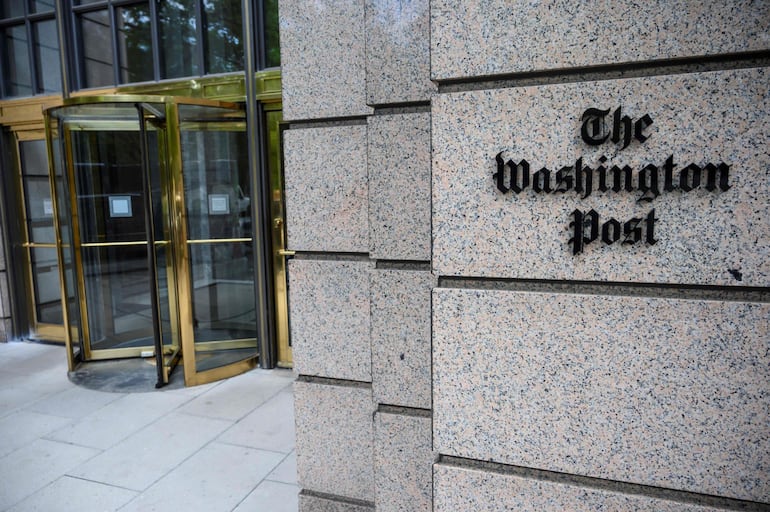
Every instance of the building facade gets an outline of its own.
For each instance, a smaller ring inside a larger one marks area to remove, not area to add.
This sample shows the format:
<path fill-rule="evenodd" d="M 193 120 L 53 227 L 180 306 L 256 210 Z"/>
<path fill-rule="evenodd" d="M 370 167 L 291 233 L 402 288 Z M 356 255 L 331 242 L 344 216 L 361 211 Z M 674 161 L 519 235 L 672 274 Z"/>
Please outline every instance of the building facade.
<path fill-rule="evenodd" d="M 3 1 L 0 21 L 3 224 L 0 294 L 3 337 L 66 342 L 71 366 L 104 358 L 156 355 L 161 384 L 181 358 L 188 385 L 225 377 L 254 366 L 294 365 L 298 473 L 301 511 L 665 511 L 770 510 L 770 225 L 767 221 L 770 117 L 770 5 L 759 1 L 604 3 L 427 0 L 129 1 Z"/>
<path fill-rule="evenodd" d="M 599 3 L 493 1 L 282 1 L 280 7 L 284 111 L 288 247 L 296 252 L 289 269 L 301 510 L 568 511 L 618 510 L 673 511 L 766 510 L 770 507 L 770 349 L 768 294 L 770 225 L 766 218 L 768 177 L 770 7 L 765 2 L 622 2 Z"/>

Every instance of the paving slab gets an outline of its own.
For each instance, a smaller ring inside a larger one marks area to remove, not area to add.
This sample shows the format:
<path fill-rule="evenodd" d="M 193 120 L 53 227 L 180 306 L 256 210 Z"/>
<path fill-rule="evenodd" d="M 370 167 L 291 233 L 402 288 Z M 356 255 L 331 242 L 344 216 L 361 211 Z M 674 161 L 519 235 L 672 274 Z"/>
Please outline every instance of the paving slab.
<path fill-rule="evenodd" d="M 117 444 L 138 431 L 156 421 L 190 400 L 191 397 L 175 393 L 159 393 L 135 393 L 123 395 L 105 406 L 47 435 L 46 438 L 94 448 L 107 449 Z"/>
<path fill-rule="evenodd" d="M 294 450 L 295 442 L 294 414 L 291 388 L 286 388 L 270 400 L 234 425 L 229 430 L 219 437 L 220 441 L 236 445 L 269 450 L 286 454 Z"/>
<path fill-rule="evenodd" d="M 121 512 L 145 512 L 149 510 L 168 510 L 172 498 L 174 509 L 190 512 L 230 511 L 248 496 L 255 487 L 283 458 L 282 454 L 214 442 L 204 447 L 166 475 L 121 510 Z"/>
<path fill-rule="evenodd" d="M 99 451 L 91 448 L 79 447 L 64 443 L 39 439 L 0 459 L 0 510 L 4 510 L 58 479 L 74 467 L 97 455 Z"/>
<path fill-rule="evenodd" d="M 40 490 L 7 511 L 10 512 L 46 512 L 50 511 L 63 512 L 81 512 L 92 511 L 109 512 L 118 510 L 136 496 L 136 492 L 108 485 L 70 477 L 63 476 Z"/>
<path fill-rule="evenodd" d="M 232 423 L 178 413 L 172 413 L 141 430 L 72 471 L 69 475 L 140 491 L 143 491 L 201 448 L 214 439 Z"/>
<path fill-rule="evenodd" d="M 296 450 L 290 453 L 268 476 L 267 479 L 272 481 L 297 485 L 297 459 Z"/>
<path fill-rule="evenodd" d="M 69 419 L 57 416 L 48 415 L 31 411 L 19 410 L 0 419 L 0 438 L 2 442 L 0 446 L 0 457 L 3 457 L 49 433 L 60 428 L 69 423 Z"/>
<path fill-rule="evenodd" d="M 248 512 L 259 511 L 282 512 L 296 512 L 298 509 L 298 489 L 296 486 L 278 482 L 269 481 L 265 480 L 232 512 Z"/>
<path fill-rule="evenodd" d="M 282 389 L 291 385 L 294 378 L 290 370 L 255 370 L 236 378 L 226 381 L 200 395 L 181 408 L 181 412 L 213 418 L 229 420 L 239 420 L 267 401 L 274 396 Z"/>

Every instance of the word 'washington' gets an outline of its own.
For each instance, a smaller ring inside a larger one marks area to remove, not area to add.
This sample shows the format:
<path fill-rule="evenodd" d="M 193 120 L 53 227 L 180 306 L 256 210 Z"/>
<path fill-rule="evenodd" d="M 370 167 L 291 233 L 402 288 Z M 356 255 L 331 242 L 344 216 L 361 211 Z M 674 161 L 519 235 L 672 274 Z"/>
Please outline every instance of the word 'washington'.
<path fill-rule="evenodd" d="M 536 193 L 552 194 L 573 192 L 583 199 L 587 198 L 595 191 L 606 193 L 639 192 L 638 202 L 650 202 L 664 192 L 680 191 L 689 192 L 702 186 L 710 192 L 730 190 L 729 177 L 730 166 L 724 162 L 699 165 L 693 162 L 681 168 L 670 154 L 662 164 L 647 164 L 634 169 L 629 166 L 607 165 L 608 157 L 601 155 L 595 168 L 584 165 L 582 156 L 572 165 L 563 166 L 554 171 L 543 166 L 532 174 L 528 160 L 505 160 L 502 151 L 495 156 L 496 170 L 493 176 L 498 190 L 505 194 L 512 192 L 519 194 L 530 188 Z M 600 214 L 593 209 L 586 212 L 577 209 L 572 212 L 572 220 L 569 224 L 572 234 L 568 242 L 572 247 L 573 255 L 580 254 L 587 245 L 600 239 L 606 246 L 619 242 L 623 244 L 635 244 L 643 240 L 650 246 L 657 242 L 654 231 L 657 219 L 653 208 L 645 218 L 635 217 L 622 223 L 612 217 L 600 223 Z M 622 152 L 635 140 L 641 145 L 651 137 L 645 131 L 654 123 L 648 113 L 635 121 L 617 108 L 610 115 L 610 109 L 589 108 L 582 113 L 580 134 L 582 139 L 588 146 L 599 146 L 608 142 L 614 143 Z"/>
<path fill-rule="evenodd" d="M 662 165 L 648 164 L 635 171 L 629 166 L 606 166 L 607 159 L 604 155 L 598 159 L 599 165 L 594 168 L 583 165 L 582 157 L 577 159 L 574 165 L 564 166 L 555 172 L 544 167 L 531 174 L 530 162 L 523 159 L 518 162 L 509 159 L 505 162 L 502 151 L 496 155 L 497 170 L 493 175 L 498 189 L 503 193 L 513 192 L 519 194 L 529 188 L 538 193 L 560 193 L 573 192 L 585 199 L 595 191 L 604 192 L 631 192 L 638 191 L 640 195 L 637 201 L 651 201 L 662 193 L 677 190 L 689 192 L 703 185 L 708 192 L 718 190 L 725 191 L 729 189 L 729 165 L 722 162 L 717 164 L 709 163 L 702 166 L 692 163 L 680 169 L 674 161 L 673 155 L 669 156 Z"/>

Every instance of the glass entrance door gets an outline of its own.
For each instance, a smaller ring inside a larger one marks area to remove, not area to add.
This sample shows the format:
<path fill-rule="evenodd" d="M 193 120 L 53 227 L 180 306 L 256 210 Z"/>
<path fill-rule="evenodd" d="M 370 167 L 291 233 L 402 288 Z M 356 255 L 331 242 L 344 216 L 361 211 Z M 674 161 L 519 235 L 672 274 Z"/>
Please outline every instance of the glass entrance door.
<path fill-rule="evenodd" d="M 79 351 L 81 361 L 129 357 L 155 357 L 159 384 L 166 383 L 179 354 L 178 330 L 176 326 L 176 309 L 172 304 L 175 273 L 169 252 L 171 231 L 167 196 L 168 192 L 169 170 L 166 160 L 167 135 L 163 103 L 90 103 L 84 102 L 49 110 L 49 133 L 51 159 L 56 177 L 56 204 L 61 260 L 72 262 L 73 274 L 63 277 L 67 295 L 78 299 L 65 302 L 68 323 L 76 328 L 67 341 L 71 351 Z M 159 114 L 149 123 L 146 108 Z"/>
<path fill-rule="evenodd" d="M 25 261 L 29 270 L 25 285 L 28 290 L 29 301 L 28 310 L 30 329 L 29 335 L 33 338 L 51 341 L 64 341 L 64 324 L 60 283 L 60 275 L 56 247 L 51 192 L 46 155 L 45 139 L 38 133 L 20 134 L 17 141 L 17 148 L 19 167 L 18 185 L 21 217 L 21 235 Z"/>
<path fill-rule="evenodd" d="M 111 97 L 107 100 L 79 98 L 47 112 L 50 152 L 54 176 L 62 176 L 56 187 L 55 202 L 60 261 L 71 261 L 74 272 L 62 278 L 67 294 L 77 300 L 65 301 L 64 313 L 71 332 L 67 341 L 73 361 L 154 356 L 160 385 L 167 382 L 175 364 L 182 358 L 187 386 L 224 378 L 256 366 L 257 351 L 251 192 L 243 108 L 233 104 L 178 98 Z"/>
<path fill-rule="evenodd" d="M 143 175 L 139 131 L 78 130 L 71 133 L 75 198 L 78 215 L 78 237 L 82 267 L 82 284 L 85 298 L 90 356 L 94 359 L 130 355 L 153 350 L 152 296 L 156 288 L 162 299 L 161 316 L 166 324 L 170 321 L 165 260 L 167 239 L 162 239 L 156 250 L 157 283 L 153 282 L 147 257 L 148 238 L 144 208 Z M 155 166 L 149 200 L 154 203 L 156 233 L 168 232 L 167 222 L 163 222 L 160 180 L 157 155 L 153 155 Z M 127 349 L 126 353 L 112 352 Z"/>
<path fill-rule="evenodd" d="M 179 294 L 186 383 L 195 384 L 215 380 L 243 371 L 256 365 L 257 347 L 257 319 L 255 298 L 251 179 L 249 171 L 245 111 L 198 103 L 178 105 L 178 125 L 174 131 L 178 134 L 177 156 L 181 164 L 181 175 L 177 185 L 177 197 L 183 198 L 183 218 L 178 235 L 179 260 L 186 276 L 179 281 Z"/>

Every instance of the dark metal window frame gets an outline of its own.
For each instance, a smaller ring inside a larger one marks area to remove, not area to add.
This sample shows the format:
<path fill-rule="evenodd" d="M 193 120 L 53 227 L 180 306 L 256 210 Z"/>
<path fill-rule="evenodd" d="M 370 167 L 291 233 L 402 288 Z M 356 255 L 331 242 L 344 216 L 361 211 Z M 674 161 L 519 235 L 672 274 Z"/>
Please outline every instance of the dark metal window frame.
<path fill-rule="evenodd" d="M 51 20 L 56 21 L 56 10 L 40 13 L 30 13 L 29 2 L 25 0 L 23 3 L 24 11 L 24 15 L 0 19 L 0 31 L 4 31 L 14 27 L 23 26 L 25 27 L 27 42 L 28 64 L 30 72 L 32 96 L 43 94 L 46 92 L 42 90 L 43 77 L 38 76 L 38 68 L 35 55 L 35 43 L 33 25 L 38 22 Z M 5 38 L 0 38 L 0 53 L 3 57 L 2 66 L 0 66 L 0 98 L 28 97 L 28 95 L 13 96 L 9 96 L 6 84 L 6 80 L 9 69 L 10 63 L 5 60 L 8 56 Z M 58 52 L 62 52 L 61 46 Z"/>
<path fill-rule="evenodd" d="M 268 66 L 267 61 L 267 31 L 266 29 L 267 17 L 265 1 L 261 0 L 243 0 L 243 2 L 250 2 L 254 4 L 252 22 L 252 26 L 255 30 L 254 44 L 255 48 L 255 56 L 256 60 L 255 65 L 257 70 L 274 69 L 279 69 L 281 66 Z"/>
<path fill-rule="evenodd" d="M 100 87 L 105 87 L 122 85 L 120 79 L 120 68 L 118 31 L 116 21 L 116 12 L 118 8 L 127 7 L 144 4 L 148 4 L 150 9 L 154 80 L 158 80 L 159 72 L 157 26 L 157 2 L 153 0 L 102 0 L 81 5 L 72 5 L 68 10 L 68 18 L 71 35 L 70 43 L 72 58 L 70 62 L 74 63 L 72 76 L 73 82 L 73 90 L 92 88 L 85 85 L 85 63 L 82 32 L 79 21 L 81 16 L 92 12 L 107 11 L 110 24 L 110 37 L 112 60 L 112 83 Z"/>
<path fill-rule="evenodd" d="M 56 10 L 40 13 L 32 13 L 28 2 L 24 1 L 24 15 L 0 19 L 0 31 L 24 25 L 27 39 L 28 64 L 31 78 L 32 96 L 44 94 L 42 76 L 38 76 L 39 67 L 35 55 L 34 23 L 54 20 L 57 26 L 61 67 L 61 90 L 66 97 L 69 91 L 105 87 L 115 87 L 129 84 L 120 82 L 121 75 L 116 12 L 119 8 L 140 5 L 148 5 L 150 14 L 152 51 L 153 79 L 149 82 L 174 81 L 217 74 L 208 72 L 211 63 L 207 62 L 208 40 L 205 33 L 207 20 L 203 0 L 195 0 L 196 36 L 198 43 L 195 49 L 199 73 L 186 77 L 160 78 L 164 56 L 160 47 L 158 10 L 160 0 L 103 0 L 77 5 L 74 0 L 56 0 Z M 90 87 L 85 85 L 85 59 L 79 21 L 81 15 L 104 10 L 108 13 L 110 23 L 112 66 L 112 84 Z M 265 2 L 261 0 L 241 0 L 242 12 L 250 13 L 250 28 L 253 33 L 254 52 L 247 52 L 245 47 L 249 42 L 244 29 L 242 36 L 244 71 L 249 70 L 246 60 L 251 54 L 255 60 L 254 65 L 255 70 L 272 69 L 267 64 L 267 48 L 265 24 Z M 6 83 L 10 62 L 4 62 L 0 69 L 0 99 L 23 97 L 28 95 L 9 95 Z M 0 52 L 6 57 L 5 40 L 0 40 Z"/>
<path fill-rule="evenodd" d="M 113 83 L 104 87 L 126 85 L 120 79 L 119 41 L 116 14 L 118 8 L 140 5 L 148 5 L 150 11 L 153 70 L 153 82 L 172 80 L 176 81 L 188 78 L 197 78 L 220 73 L 208 73 L 211 65 L 208 61 L 208 40 L 206 32 L 207 22 L 204 0 L 194 0 L 196 23 L 196 56 L 199 73 L 185 77 L 162 78 L 161 73 L 164 57 L 160 47 L 160 29 L 158 15 L 158 0 L 102 0 L 81 5 L 71 5 L 68 9 L 68 22 L 72 36 L 71 42 L 71 58 L 70 62 L 74 64 L 72 78 L 73 90 L 92 88 L 85 85 L 85 63 L 83 47 L 83 39 L 79 22 L 80 16 L 88 13 L 107 10 L 109 14 L 112 50 Z M 260 47 L 264 45 L 263 28 L 258 18 L 254 26 L 260 28 L 257 32 L 260 36 L 257 43 Z M 259 7 L 258 12 L 262 12 L 262 2 L 258 0 L 242 0 L 241 6 L 245 2 L 255 2 Z M 264 51 L 258 52 L 264 63 Z M 240 41 L 245 44 L 243 34 Z M 243 54 L 245 59 L 246 53 L 244 48 Z"/>

